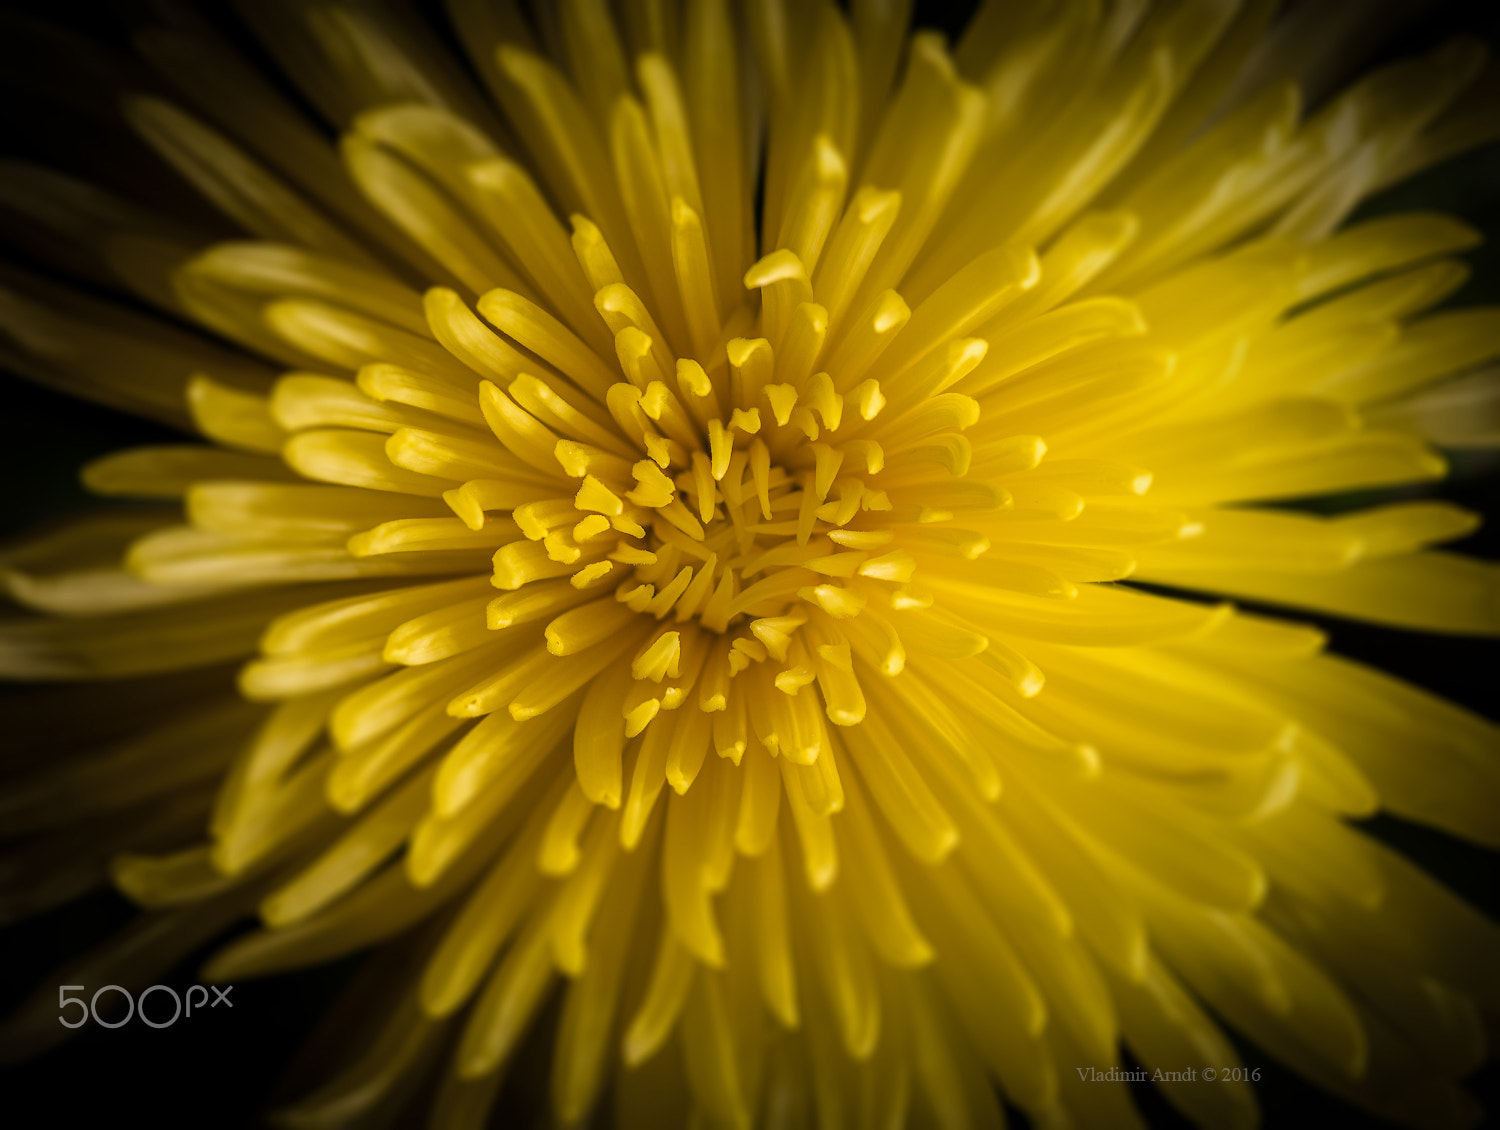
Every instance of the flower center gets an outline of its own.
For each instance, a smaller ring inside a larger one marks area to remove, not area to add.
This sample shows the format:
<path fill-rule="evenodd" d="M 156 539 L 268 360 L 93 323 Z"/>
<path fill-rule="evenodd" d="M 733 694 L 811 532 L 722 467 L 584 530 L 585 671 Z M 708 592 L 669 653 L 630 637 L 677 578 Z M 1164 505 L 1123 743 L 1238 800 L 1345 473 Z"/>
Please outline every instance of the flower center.
<path fill-rule="evenodd" d="M 496 559 L 496 584 L 509 589 L 532 578 L 526 567 L 539 544 L 549 560 L 570 569 L 572 582 L 579 589 L 614 582 L 619 600 L 635 612 L 697 624 L 722 634 L 744 619 L 782 618 L 788 631 L 807 620 L 801 613 L 785 614 L 789 603 L 801 599 L 836 617 L 853 616 L 867 600 L 859 590 L 833 582 L 859 576 L 902 582 L 910 576 L 911 558 L 899 552 L 882 552 L 895 538 L 889 529 L 870 528 L 870 517 L 892 509 L 888 496 L 869 481 L 883 466 L 880 445 L 869 439 L 836 443 L 845 405 L 826 373 L 808 378 L 801 389 L 791 383 L 765 384 L 760 378 L 772 370 L 771 348 L 765 339 L 733 339 L 723 355 L 732 379 L 721 390 L 694 360 L 678 363 L 679 387 L 675 393 L 661 380 L 612 386 L 607 404 L 619 429 L 645 457 L 631 460 L 580 442 L 559 441 L 556 454 L 566 471 L 582 482 L 574 497 L 539 500 L 516 508 L 512 516 L 532 545 L 508 547 Z M 873 388 L 859 422 L 874 418 L 881 405 Z M 492 388 L 485 391 L 487 414 L 496 414 L 502 397 Z M 769 410 L 727 407 L 724 400 L 769 404 Z"/>

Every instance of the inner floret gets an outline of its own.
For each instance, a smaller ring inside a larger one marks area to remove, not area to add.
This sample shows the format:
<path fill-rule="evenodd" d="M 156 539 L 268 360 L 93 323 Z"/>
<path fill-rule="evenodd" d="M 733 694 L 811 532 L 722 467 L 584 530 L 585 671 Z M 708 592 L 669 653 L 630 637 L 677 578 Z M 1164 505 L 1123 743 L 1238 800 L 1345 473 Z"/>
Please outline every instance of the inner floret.
<path fill-rule="evenodd" d="M 864 374 L 910 314 L 894 292 L 882 296 L 866 327 L 834 351 L 829 371 L 812 369 L 825 351 L 828 311 L 805 293 L 779 327 L 779 337 L 728 337 L 698 358 L 674 358 L 643 305 L 622 283 L 600 289 L 596 304 L 613 329 L 624 381 L 602 381 L 592 398 L 558 380 L 521 372 L 505 387 L 483 381 L 478 398 L 485 421 L 515 462 L 509 479 L 473 479 L 443 497 L 472 530 L 481 530 L 490 511 L 505 509 L 523 536 L 495 551 L 492 584 L 508 592 L 489 603 L 488 624 L 492 630 L 546 617 L 545 646 L 554 657 L 577 657 L 576 674 L 586 679 L 633 644 L 627 668 L 642 687 L 626 710 L 627 737 L 693 692 L 705 713 L 730 709 L 729 682 L 753 663 L 771 663 L 773 687 L 788 696 L 817 681 L 831 721 L 848 726 L 864 717 L 864 702 L 851 660 L 856 649 L 885 671 L 902 662 L 894 632 L 877 612 L 853 623 L 870 605 L 895 610 L 932 606 L 932 594 L 912 583 L 917 551 L 972 559 L 988 546 L 983 534 L 948 528 L 955 510 L 994 510 L 1009 504 L 1004 490 L 962 479 L 973 452 L 961 433 L 978 415 L 969 397 L 937 395 L 878 432 L 872 424 L 888 405 L 877 380 Z M 478 306 L 487 319 L 542 352 L 542 312 L 514 292 L 487 293 Z M 971 340 L 941 351 L 930 384 L 937 390 L 969 373 L 984 355 L 983 343 Z M 780 252 L 751 269 L 747 285 L 808 284 L 795 257 Z M 812 761 L 820 743 L 805 723 L 789 756 Z M 576 488 L 565 494 L 535 478 L 560 471 Z M 728 734 L 726 753 L 738 760 L 745 738 Z M 567 330 L 555 323 L 544 326 L 554 348 Z M 727 727 L 743 731 L 743 704 Z M 767 727 L 771 748 L 785 744 Z"/>

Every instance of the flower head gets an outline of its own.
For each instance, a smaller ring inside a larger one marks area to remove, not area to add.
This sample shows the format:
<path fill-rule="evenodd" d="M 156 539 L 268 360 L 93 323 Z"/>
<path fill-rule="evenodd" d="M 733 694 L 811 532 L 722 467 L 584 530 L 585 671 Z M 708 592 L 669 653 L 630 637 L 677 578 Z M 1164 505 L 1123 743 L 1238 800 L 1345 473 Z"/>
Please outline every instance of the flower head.
<path fill-rule="evenodd" d="M 675 1089 L 707 1125 L 747 1126 L 796 1109 L 825 1125 L 914 1111 L 954 1127 L 999 1119 L 999 1094 L 1041 1122 L 1115 1124 L 1131 1115 L 1124 1083 L 1091 1081 L 1122 1056 L 1168 1071 L 1239 1062 L 1211 1011 L 1275 1060 L 1361 1105 L 1407 1121 L 1465 1116 L 1457 1080 L 1483 1055 L 1477 1017 L 1500 1005 L 1491 925 L 1349 822 L 1382 808 L 1496 846 L 1494 727 L 1414 688 L 1323 652 L 1320 631 L 1164 587 L 1458 634 L 1500 628 L 1495 566 L 1425 548 L 1471 531 L 1475 517 L 1443 502 L 1401 502 L 1330 519 L 1263 503 L 1440 478 L 1446 466 L 1425 437 L 1472 442 L 1487 426 L 1450 406 L 1494 403 L 1489 378 L 1427 390 L 1500 352 L 1493 309 L 1426 314 L 1462 281 L 1470 228 L 1429 213 L 1340 226 L 1364 194 L 1497 129 L 1493 112 L 1461 101 L 1485 59 L 1468 41 L 1386 69 L 1308 114 L 1294 82 L 1259 82 L 1246 66 L 1271 11 L 1266 4 L 985 5 L 955 49 L 882 4 L 608 5 L 581 0 L 519 16 L 509 6 L 453 2 L 453 24 L 492 98 L 481 97 L 423 31 L 380 5 L 246 5 L 245 17 L 286 77 L 340 134 L 337 153 L 211 32 L 145 31 L 138 48 L 177 94 L 125 97 L 129 127 L 249 237 L 208 245 L 47 173 L 16 170 L 11 197 L 35 211 L 51 191 L 117 280 L 220 342 L 53 289 L 11 299 L 0 318 L 38 376 L 173 420 L 185 408 L 208 443 L 133 449 L 90 465 L 85 480 L 100 494 L 182 502 L 89 518 L 15 552 L 9 593 L 40 615 L 0 623 L 0 668 L 21 678 L 116 680 L 93 700 L 126 716 L 90 753 L 40 769 L 0 803 L 12 834 L 101 819 L 117 885 L 154 915 L 162 943 L 115 958 L 140 983 L 249 910 L 262 920 L 208 962 L 219 983 L 308 965 L 378 944 L 402 956 L 374 1045 L 292 1111 L 297 1125 L 359 1125 L 438 1070 L 437 1124 L 477 1125 L 544 1000 L 561 994 L 550 1094 L 559 1122 L 580 1122 L 610 1090 L 623 1125 L 660 1125 Z M 1252 1123 L 1253 1089 L 1238 1080 L 1163 1092 L 1202 1125 Z M 167 825 L 176 850 L 139 851 Z"/>

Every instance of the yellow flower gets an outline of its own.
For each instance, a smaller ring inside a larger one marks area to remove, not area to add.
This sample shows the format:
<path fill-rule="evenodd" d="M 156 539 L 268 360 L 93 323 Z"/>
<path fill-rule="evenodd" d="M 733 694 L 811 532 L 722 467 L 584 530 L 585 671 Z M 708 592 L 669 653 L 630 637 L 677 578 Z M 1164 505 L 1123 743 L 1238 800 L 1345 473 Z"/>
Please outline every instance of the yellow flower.
<path fill-rule="evenodd" d="M 562 999 L 549 1084 L 558 1121 L 582 1121 L 608 1091 L 622 1126 L 777 1122 L 998 1125 L 1000 1096 L 1044 1126 L 1130 1124 L 1122 1047 L 1150 1072 L 1229 1071 L 1224 1081 L 1164 1084 L 1163 1097 L 1205 1127 L 1252 1124 L 1255 1090 L 1219 1020 L 1278 1065 L 1403 1122 L 1462 1122 L 1470 1108 L 1456 1082 L 1483 1058 L 1481 1015 L 1500 1007 L 1494 927 L 1350 821 L 1383 809 L 1493 847 L 1500 843 L 1493 725 L 1323 649 L 1321 631 L 1134 582 L 1456 634 L 1500 629 L 1496 566 L 1425 548 L 1471 531 L 1475 517 L 1443 502 L 1405 502 L 1330 518 L 1261 503 L 1441 478 L 1446 464 L 1427 443 L 1493 439 L 1491 378 L 1429 388 L 1500 353 L 1494 309 L 1425 313 L 1458 286 L 1471 229 L 1430 213 L 1340 225 L 1365 194 L 1498 131 L 1492 103 L 1465 97 L 1485 59 L 1464 40 L 1377 73 L 1309 114 L 1294 82 L 1242 80 L 1273 4 L 986 4 L 957 46 L 907 29 L 903 4 L 772 1 L 538 5 L 453 0 L 453 26 L 492 99 L 394 8 L 284 1 L 242 9 L 281 72 L 341 135 L 337 152 L 226 43 L 194 24 L 142 33 L 137 47 L 173 93 L 126 96 L 128 125 L 250 240 L 197 246 L 176 225 L 39 170 L 11 170 L 8 199 L 73 233 L 72 256 L 238 349 L 54 287 L 9 297 L 0 317 L 32 376 L 172 421 L 186 408 L 209 444 L 142 447 L 91 464 L 95 492 L 183 504 L 105 511 L 33 541 L 8 557 L 10 595 L 39 614 L 0 622 L 0 670 L 24 679 L 108 680 L 76 698 L 94 716 L 57 724 L 90 751 L 42 766 L 0 800 L 5 832 L 44 835 L 12 899 L 40 907 L 69 842 L 114 848 L 114 882 L 151 913 L 152 947 L 127 939 L 72 976 L 138 987 L 248 911 L 262 920 L 213 956 L 203 975 L 220 985 L 387 946 L 377 1037 L 295 1111 L 295 1125 L 352 1125 L 387 1114 L 436 1070 L 435 1126 L 477 1126 L 548 994 Z M 52 983 L 10 1027 L 57 1039 Z"/>

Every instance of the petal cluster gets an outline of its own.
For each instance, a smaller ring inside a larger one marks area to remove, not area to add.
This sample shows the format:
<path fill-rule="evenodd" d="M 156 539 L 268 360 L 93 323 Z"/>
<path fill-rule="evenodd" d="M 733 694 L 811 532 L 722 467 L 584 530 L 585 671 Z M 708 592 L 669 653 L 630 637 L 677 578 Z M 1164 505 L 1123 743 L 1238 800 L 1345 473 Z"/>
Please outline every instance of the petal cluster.
<path fill-rule="evenodd" d="M 1450 634 L 1500 630 L 1497 567 L 1429 547 L 1471 532 L 1475 516 L 1433 500 L 1317 517 L 1286 502 L 1441 478 L 1443 444 L 1484 443 L 1494 380 L 1468 373 L 1500 352 L 1495 309 L 1433 310 L 1464 281 L 1472 230 L 1437 214 L 1343 223 L 1364 195 L 1500 128 L 1492 108 L 1463 101 L 1486 58 L 1466 40 L 1379 72 L 1307 115 L 1295 82 L 1257 81 L 1252 59 L 1269 4 L 984 5 L 957 45 L 907 27 L 902 5 L 684 4 L 449 5 L 487 98 L 395 7 L 275 1 L 243 13 L 284 74 L 340 137 L 336 151 L 226 43 L 194 24 L 143 31 L 137 47 L 176 94 L 126 96 L 124 120 L 243 235 L 215 243 L 40 169 L 17 169 L 3 204 L 56 217 L 125 289 L 207 333 L 188 332 L 44 283 L 0 303 L 0 322 L 38 379 L 194 427 L 209 442 L 136 448 L 89 465 L 92 490 L 140 501 L 38 538 L 4 559 L 7 592 L 36 615 L 0 622 L 0 672 L 75 682 L 121 725 L 79 729 L 80 756 L 42 767 L 0 798 L 0 831 L 44 844 L 10 898 L 19 911 L 55 902 L 74 821 L 97 820 L 116 882 L 166 938 L 146 959 L 128 937 L 110 958 L 141 982 L 248 912 L 261 921 L 212 957 L 205 975 L 229 983 L 374 947 L 385 1008 L 376 1040 L 287 1116 L 311 1126 L 375 1122 L 437 1070 L 436 1126 L 479 1126 L 538 1013 L 559 1001 L 550 1098 L 559 1123 L 580 1123 L 609 1096 L 621 1125 L 904 1122 L 999 1125 L 1002 1098 L 1044 1125 L 1126 1125 L 1137 1118 L 1124 1081 L 1094 1082 L 1127 1053 L 1152 1070 L 1238 1065 L 1222 1021 L 1285 1067 L 1394 1119 L 1461 1123 L 1472 1112 L 1456 1082 L 1484 1057 L 1483 1023 L 1500 1005 L 1494 926 L 1352 823 L 1381 809 L 1495 847 L 1500 780 L 1492 723 L 1331 654 L 1318 629 L 1237 609 L 1223 596 Z M 1253 1124 L 1253 1088 L 1237 1079 L 1162 1093 L 1200 1125 Z M 42 998 L 7 1030 L 52 1029 Z"/>

